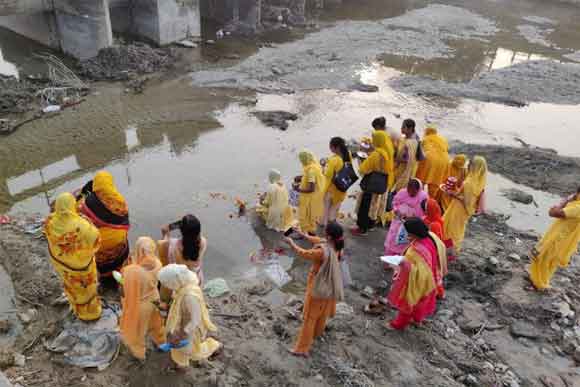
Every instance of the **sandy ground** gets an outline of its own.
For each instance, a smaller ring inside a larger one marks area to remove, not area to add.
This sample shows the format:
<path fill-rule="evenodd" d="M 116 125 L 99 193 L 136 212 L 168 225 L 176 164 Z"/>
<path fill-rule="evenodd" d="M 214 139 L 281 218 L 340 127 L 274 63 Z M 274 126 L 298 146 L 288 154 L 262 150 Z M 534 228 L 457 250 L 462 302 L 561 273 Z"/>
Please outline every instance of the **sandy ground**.
<path fill-rule="evenodd" d="M 385 230 L 377 230 L 365 239 L 346 240 L 355 285 L 347 291 L 347 307 L 332 320 L 323 338 L 316 343 L 310 360 L 295 359 L 288 354 L 300 324 L 297 319 L 300 297 L 287 295 L 260 280 L 248 283 L 225 297 L 211 301 L 212 312 L 219 329 L 217 336 L 225 345 L 224 353 L 211 362 L 193 367 L 184 376 L 164 371 L 168 363 L 167 355 L 151 353 L 144 366 L 132 361 L 124 349 L 110 368 L 103 372 L 85 371 L 66 366 L 43 348 L 43 341 L 54 336 L 68 312 L 66 306 L 51 306 L 61 291 L 48 259 L 45 242 L 22 233 L 16 226 L 0 226 L 0 262 L 13 279 L 16 291 L 16 305 L 21 311 L 36 307 L 40 313 L 35 320 L 25 327 L 12 349 L 27 356 L 25 367 L 9 367 L 4 371 L 10 379 L 23 385 L 61 386 L 65 385 L 86 386 L 337 386 L 568 386 L 580 386 L 580 371 L 574 364 L 580 361 L 580 331 L 576 314 L 580 301 L 580 293 L 574 285 L 580 277 L 580 268 L 576 260 L 567 270 L 560 270 L 553 279 L 554 291 L 544 294 L 529 291 L 526 275 L 527 253 L 535 241 L 535 236 L 510 229 L 499 214 L 476 217 L 471 223 L 462 257 L 451 265 L 447 283 L 447 297 L 439 304 L 437 314 L 421 327 L 414 327 L 405 332 L 387 332 L 383 326 L 396 312 L 390 309 L 381 317 L 369 317 L 360 312 L 368 300 L 359 291 L 368 286 L 383 294 L 390 284 L 390 276 L 383 272 L 377 258 L 381 253 Z M 300 283 L 304 283 L 309 265 L 298 259 L 291 270 L 292 276 Z M 516 160 L 525 155 L 526 149 L 515 152 L 505 149 L 505 157 Z M 257 227 L 263 238 L 274 245 L 279 241 Z M 111 303 L 118 299 L 114 293 L 109 292 L 104 295 Z M 538 178 L 542 170 L 536 169 L 534 177 Z"/>

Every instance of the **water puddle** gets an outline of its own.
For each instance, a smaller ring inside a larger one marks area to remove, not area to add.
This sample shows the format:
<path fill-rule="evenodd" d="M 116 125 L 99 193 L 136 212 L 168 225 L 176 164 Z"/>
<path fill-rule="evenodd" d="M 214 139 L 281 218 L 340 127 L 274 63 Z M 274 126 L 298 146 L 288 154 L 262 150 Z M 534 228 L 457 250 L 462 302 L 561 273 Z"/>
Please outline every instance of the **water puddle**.
<path fill-rule="evenodd" d="M 421 131 L 427 123 L 435 123 L 450 140 L 517 145 L 516 137 L 530 144 L 554 149 L 563 154 L 577 156 L 580 138 L 571 136 L 577 122 L 578 106 L 556 105 L 536 103 L 522 108 L 458 98 L 429 98 L 398 93 L 388 86 L 388 81 L 405 73 L 429 76 L 450 81 L 466 81 L 482 73 L 530 60 L 559 57 L 548 50 L 543 51 L 516 38 L 454 39 L 444 41 L 450 57 L 425 59 L 408 56 L 384 55 L 376 61 L 374 55 L 361 57 L 344 54 L 350 48 L 376 40 L 373 28 L 358 41 L 340 40 L 345 46 L 319 48 L 318 38 L 308 40 L 309 47 L 301 47 L 302 41 L 292 41 L 294 52 L 305 52 L 317 59 L 303 59 L 307 69 L 314 69 L 312 75 L 282 52 L 285 46 L 269 48 L 262 53 L 270 53 L 283 62 L 278 67 L 296 70 L 299 75 L 288 80 L 311 85 L 316 74 L 330 85 L 328 89 L 296 91 L 286 95 L 255 94 L 251 92 L 192 87 L 189 77 L 150 86 L 142 95 L 127 95 L 121 85 L 100 85 L 96 94 L 88 97 L 86 102 L 55 117 L 34 122 L 0 141 L 0 212 L 47 214 L 49 202 L 60 192 L 78 189 L 101 168 L 109 169 L 129 203 L 132 221 L 131 240 L 145 234 L 160 238 L 160 226 L 191 212 L 201 219 L 209 244 L 205 268 L 209 277 L 243 278 L 244 273 L 257 275 L 248 255 L 263 244 L 249 219 L 235 216 L 234 198 L 239 197 L 253 205 L 257 193 L 264 189 L 269 168 L 279 168 L 287 183 L 302 170 L 296 156 L 300 149 L 309 148 L 322 158 L 329 155 L 328 142 L 331 137 L 359 138 L 370 133 L 370 121 L 377 116 L 385 116 L 389 127 L 398 129 L 405 118 L 414 117 Z M 510 224 L 515 227 L 542 231 L 548 224 L 547 209 L 558 198 L 524 187 L 517 187 L 534 195 L 539 208 L 511 203 L 500 194 L 501 189 L 514 187 L 514 183 L 493 174 L 490 178 L 489 206 L 492 210 L 511 214 Z M 249 113 L 255 110 L 287 110 L 299 115 L 286 132 L 266 127 Z M 360 20 L 398 16 L 417 6 L 415 2 L 399 1 L 370 17 L 383 2 L 367 0 L 361 5 Z M 231 52 L 244 56 L 253 52 L 249 45 L 237 48 L 225 39 L 214 46 L 191 52 L 200 58 L 219 57 Z M 355 78 L 379 86 L 379 93 L 343 92 L 329 88 L 337 77 L 348 84 Z M 29 63 L 29 48 L 17 51 L 26 58 L 17 59 L 0 31 L 0 46 L 5 59 L 12 63 Z M 349 22 L 338 12 L 332 17 L 346 31 L 356 31 L 359 22 L 365 29 L 370 25 L 357 21 Z M 349 61 L 348 72 L 335 63 L 333 52 Z M 259 57 L 267 62 L 265 78 L 270 79 L 273 73 L 266 56 Z M 345 203 L 345 212 L 352 208 L 352 200 Z M 446 6 L 438 6 L 438 14 L 444 13 Z M 447 32 L 449 36 L 470 32 Z M 315 60 L 325 62 L 318 69 Z M 454 10 L 460 17 L 465 12 Z"/>
<path fill-rule="evenodd" d="M 553 220 L 547 215 L 550 208 L 560 202 L 561 197 L 541 191 L 537 191 L 525 186 L 519 185 L 500 175 L 490 173 L 488 176 L 488 183 L 486 191 L 487 206 L 490 211 L 511 216 L 507 222 L 510 226 L 520 230 L 531 231 L 541 234 L 546 230 Z M 535 204 L 527 205 L 512 201 L 506 198 L 501 191 L 510 189 L 518 189 L 526 193 L 533 195 Z"/>

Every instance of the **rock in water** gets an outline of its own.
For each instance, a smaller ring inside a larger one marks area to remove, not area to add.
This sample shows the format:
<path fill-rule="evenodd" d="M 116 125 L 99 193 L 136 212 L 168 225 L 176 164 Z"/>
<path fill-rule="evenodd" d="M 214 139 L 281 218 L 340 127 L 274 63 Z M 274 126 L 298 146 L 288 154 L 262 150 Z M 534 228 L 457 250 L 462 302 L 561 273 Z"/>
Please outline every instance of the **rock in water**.
<path fill-rule="evenodd" d="M 279 128 L 281 130 L 285 130 L 289 127 L 288 121 L 295 121 L 298 119 L 298 115 L 293 113 L 282 111 L 256 111 L 251 113 L 254 116 L 260 120 L 264 125 L 271 127 Z"/>
<path fill-rule="evenodd" d="M 534 198 L 532 195 L 522 191 L 518 189 L 505 189 L 507 190 L 502 190 L 502 194 L 507 198 L 512 201 L 517 202 L 528 205 L 534 203 Z"/>
<path fill-rule="evenodd" d="M 379 87 L 374 85 L 370 85 L 359 82 L 349 87 L 350 90 L 371 93 L 377 92 L 379 91 Z"/>

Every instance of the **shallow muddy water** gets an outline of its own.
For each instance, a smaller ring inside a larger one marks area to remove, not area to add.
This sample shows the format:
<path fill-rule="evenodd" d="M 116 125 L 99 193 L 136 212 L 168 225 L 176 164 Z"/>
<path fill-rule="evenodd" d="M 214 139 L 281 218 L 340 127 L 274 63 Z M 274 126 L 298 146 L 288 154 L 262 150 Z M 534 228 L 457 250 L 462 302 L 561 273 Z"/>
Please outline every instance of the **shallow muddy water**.
<path fill-rule="evenodd" d="M 515 138 L 577 157 L 580 137 L 569 135 L 578 123 L 579 106 L 533 103 L 521 108 L 463 98 L 425 97 L 397 92 L 389 86 L 389 81 L 404 74 L 427 76 L 451 82 L 467 81 L 481 74 L 532 60 L 564 60 L 563 55 L 580 49 L 580 31 L 570 29 L 571 15 L 580 15 L 580 8 L 561 6 L 546 9 L 506 2 L 507 12 L 498 14 L 493 2 L 467 2 L 462 5 L 467 11 L 454 6 L 424 10 L 422 2 L 400 1 L 375 17 L 369 17 L 378 6 L 375 1 L 364 2 L 354 21 L 348 21 L 343 10 L 322 18 L 323 31 L 307 34 L 305 39 L 281 43 L 262 50 L 228 69 L 215 68 L 151 86 L 141 95 L 125 94 L 121 85 L 102 85 L 80 106 L 52 118 L 37 121 L 0 140 L 0 211 L 47 213 L 48 203 L 60 192 L 78 188 L 102 167 L 110 171 L 129 203 L 132 221 L 131 240 L 141 235 L 159 236 L 159 227 L 190 211 L 200 217 L 209 246 L 206 264 L 207 276 L 240 277 L 254 269 L 247 255 L 262 246 L 249 220 L 235 216 L 234 197 L 239 197 L 252 204 L 265 185 L 269 168 L 279 168 L 287 180 L 301 171 L 296 153 L 305 146 L 322 157 L 328 155 L 328 139 L 337 135 L 350 139 L 369 134 L 371 118 L 384 114 L 390 127 L 399 128 L 403 118 L 415 118 L 421 131 L 427 122 L 434 122 L 448 139 L 469 142 L 519 145 Z M 516 186 L 500 176 L 491 176 L 489 209 L 512 215 L 512 226 L 541 231 L 547 226 L 546 209 L 558 198 L 524 188 L 535 196 L 540 208 L 513 205 L 501 196 L 498 190 Z M 300 115 L 285 133 L 265 126 L 250 114 L 253 110 L 287 110 Z M 515 26 L 541 21 L 527 16 L 543 16 L 560 23 L 542 35 L 557 48 L 528 41 Z M 426 34 L 440 34 L 451 14 L 453 21 L 466 15 L 477 22 L 480 30 L 472 30 L 464 23 L 443 33 L 446 38 L 420 42 Z M 384 45 L 393 39 L 372 40 L 379 22 L 384 34 L 399 33 L 399 46 L 414 53 L 403 55 Z M 378 94 L 343 91 L 353 79 L 379 86 Z M 360 42 L 340 40 L 335 47 L 332 33 L 324 28 L 360 33 Z M 284 88 L 293 90 L 294 94 L 263 94 L 252 91 L 261 84 L 268 93 Z M 310 50 L 320 54 L 310 59 L 291 57 Z M 273 55 L 284 75 L 272 76 Z M 200 86 L 224 86 L 224 82 L 239 89 L 204 88 Z M 258 66 L 239 77 L 252 63 Z M 336 51 L 336 59 L 323 56 Z M 346 211 L 353 206 L 350 200 L 345 205 Z M 361 42 L 370 46 L 361 51 Z"/>

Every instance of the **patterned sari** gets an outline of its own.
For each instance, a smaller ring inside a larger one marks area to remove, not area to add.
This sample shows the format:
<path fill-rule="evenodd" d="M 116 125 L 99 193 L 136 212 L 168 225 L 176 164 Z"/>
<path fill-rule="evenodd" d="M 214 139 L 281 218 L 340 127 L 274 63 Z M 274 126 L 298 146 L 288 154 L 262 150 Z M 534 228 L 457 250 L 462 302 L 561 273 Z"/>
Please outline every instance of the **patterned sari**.
<path fill-rule="evenodd" d="M 50 214 L 45 223 L 45 232 L 48 242 L 48 246 L 52 264 L 62 280 L 64 290 L 70 305 L 76 317 L 87 322 L 98 319 L 101 314 L 101 302 L 97 291 L 98 285 L 98 275 L 95 260 L 95 254 L 99 247 L 99 232 L 90 222 L 79 215 L 76 208 L 75 198 L 69 193 L 63 193 L 56 199 L 54 212 Z"/>
<path fill-rule="evenodd" d="M 129 255 L 128 231 L 130 227 L 129 216 L 126 202 L 123 196 L 119 194 L 114 184 L 112 175 L 104 170 L 96 174 L 91 187 L 83 189 L 85 196 L 80 199 L 79 205 L 81 213 L 88 217 L 99 230 L 101 238 L 101 247 L 95 256 L 99 273 L 102 277 L 110 277 L 112 272 L 121 268 Z"/>

